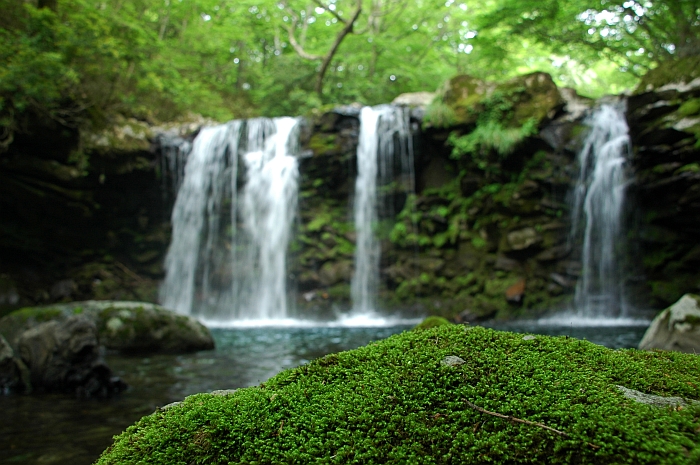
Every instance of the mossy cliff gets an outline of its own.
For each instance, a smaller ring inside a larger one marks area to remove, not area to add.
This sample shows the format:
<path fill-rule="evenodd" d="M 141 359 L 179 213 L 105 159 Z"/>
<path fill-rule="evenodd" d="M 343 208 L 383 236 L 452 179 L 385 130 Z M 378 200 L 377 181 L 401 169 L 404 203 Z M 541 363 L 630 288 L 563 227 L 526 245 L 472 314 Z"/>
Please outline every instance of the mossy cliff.
<path fill-rule="evenodd" d="M 174 199 L 166 189 L 156 148 L 157 134 L 170 130 L 182 134 L 191 134 L 205 122 L 201 119 L 161 126 L 119 117 L 99 128 L 82 131 L 41 120 L 31 123 L 24 133 L 18 133 L 6 152 L 0 153 L 0 305 L 0 313 L 21 306 L 89 299 L 155 300 L 158 281 L 163 276 L 162 261 L 170 239 L 169 210 Z"/>
<path fill-rule="evenodd" d="M 635 177 L 631 191 L 638 213 L 628 241 L 636 247 L 635 253 L 640 259 L 636 286 L 642 294 L 651 296 L 648 304 L 657 308 L 668 306 L 686 292 L 698 293 L 700 289 L 700 247 L 698 240 L 700 235 L 700 65 L 697 56 L 665 63 L 645 76 L 635 93 L 629 98 L 628 115 L 634 155 L 632 161 Z"/>
<path fill-rule="evenodd" d="M 133 463 L 169 464 L 242 463 L 490 463 L 581 463 L 692 464 L 700 462 L 700 377 L 700 358 L 689 354 L 608 349 L 588 342 L 563 337 L 527 336 L 459 325 L 444 325 L 437 328 L 407 332 L 353 351 L 329 355 L 278 375 L 257 387 L 195 395 L 141 419 L 119 436 L 97 461 L 98 465 Z"/>
<path fill-rule="evenodd" d="M 387 194 L 384 200 L 397 214 L 380 222 L 375 229 L 381 244 L 381 305 L 385 308 L 411 309 L 466 320 L 511 316 L 542 311 L 563 304 L 573 289 L 579 270 L 574 255 L 567 245 L 568 212 L 565 200 L 575 169 L 574 164 L 577 136 L 582 130 L 580 106 L 591 105 L 568 90 L 560 91 L 547 74 L 535 73 L 500 84 L 486 83 L 467 76 L 458 76 L 448 82 L 428 107 L 411 111 L 411 124 L 414 129 L 415 194 L 392 184 L 379 190 Z M 354 239 L 351 211 L 359 108 L 342 108 L 310 120 L 308 135 L 301 141 L 309 155 L 301 160 L 301 188 L 299 234 L 294 246 L 293 272 L 300 287 L 300 308 L 326 309 L 348 306 Z"/>
<path fill-rule="evenodd" d="M 568 303 L 580 274 L 579 245 L 568 237 L 570 214 L 567 199 L 577 170 L 575 157 L 586 129 L 583 119 L 595 103 L 555 85 L 546 73 L 533 73 L 498 84 L 460 75 L 446 82 L 428 105 L 410 109 L 414 152 L 415 192 L 396 182 L 379 189 L 393 213 L 374 228 L 381 243 L 380 306 L 435 314 L 463 321 L 535 315 Z M 71 300 L 100 299 L 154 300 L 170 235 L 169 215 L 174 198 L 167 173 L 161 172 L 164 145 L 159 135 L 168 130 L 191 140 L 205 121 L 195 119 L 170 127 L 155 127 L 139 120 L 116 120 L 100 130 L 80 134 L 66 127 L 35 127 L 32 134 L 19 135 L 8 151 L 0 156 L 0 306 L 36 305 Z M 629 101 L 629 116 L 634 154 L 630 166 L 634 178 L 628 208 L 630 257 L 639 258 L 627 283 L 636 305 L 660 308 L 700 288 L 700 250 L 696 239 L 700 233 L 700 159 L 698 141 L 700 85 L 691 62 L 652 71 Z M 316 113 L 303 119 L 301 135 L 299 216 L 290 250 L 289 289 L 295 289 L 299 312 L 330 313 L 349 307 L 355 236 L 352 214 L 360 106 L 349 106 Z"/>

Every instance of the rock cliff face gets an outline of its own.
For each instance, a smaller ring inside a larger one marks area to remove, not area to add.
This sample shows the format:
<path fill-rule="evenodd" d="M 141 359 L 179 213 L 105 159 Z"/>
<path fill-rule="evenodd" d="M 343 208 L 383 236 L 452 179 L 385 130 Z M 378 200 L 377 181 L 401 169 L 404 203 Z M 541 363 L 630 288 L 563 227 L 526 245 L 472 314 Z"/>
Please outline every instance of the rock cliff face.
<path fill-rule="evenodd" d="M 511 316 L 529 311 L 539 311 L 563 304 L 572 291 L 580 268 L 567 244 L 568 228 L 566 197 L 574 173 L 575 139 L 580 122 L 580 105 L 591 105 L 567 91 L 560 92 L 547 74 L 535 73 L 496 86 L 464 75 L 451 80 L 427 108 L 416 108 L 411 112 L 415 154 L 415 194 L 407 195 L 399 190 L 387 200 L 397 213 L 396 218 L 376 229 L 381 243 L 381 304 L 386 308 L 412 309 L 467 320 Z M 358 122 L 356 113 L 343 109 L 312 121 L 311 136 L 301 142 L 310 155 L 301 162 L 300 224 L 293 270 L 300 287 L 300 306 L 320 311 L 336 304 L 348 306 L 352 267 L 354 232 L 347 209 L 351 203 Z M 447 138 L 467 135 L 494 126 L 495 137 L 518 135 L 510 150 L 502 151 L 477 139 L 478 153 L 456 153 Z M 484 113 L 499 118 L 497 126 L 481 119 Z M 522 127 L 532 128 L 525 135 Z"/>
<path fill-rule="evenodd" d="M 117 120 L 109 129 L 88 133 L 54 125 L 34 125 L 29 133 L 18 134 L 7 152 L 0 154 L 0 309 L 55 302 L 106 298 L 154 301 L 157 284 L 162 275 L 162 261 L 169 242 L 169 212 L 173 199 L 164 185 L 155 144 L 157 134 L 169 130 L 192 134 L 204 121 L 167 128 L 154 128 L 143 122 L 132 120 Z"/>
<path fill-rule="evenodd" d="M 388 199 L 397 215 L 394 221 L 383 222 L 376 231 L 382 244 L 380 297 L 383 307 L 410 308 L 465 320 L 533 314 L 568 303 L 581 270 L 576 243 L 569 240 L 569 211 L 567 196 L 577 171 L 575 156 L 585 128 L 581 121 L 593 103 L 568 89 L 558 89 L 547 74 L 535 73 L 500 84 L 486 83 L 464 75 L 451 79 L 434 97 L 404 98 L 402 102 L 424 104 L 411 110 L 415 164 L 415 195 L 393 190 Z M 174 199 L 158 142 L 167 130 L 192 140 L 203 120 L 168 128 L 155 128 L 138 121 L 120 120 L 107 130 L 86 135 L 62 128 L 35 128 L 32 134 L 21 137 L 0 158 L 0 305 L 13 306 L 86 299 L 128 299 L 154 301 L 169 237 L 169 214 Z M 638 306 L 664 307 L 684 293 L 700 289 L 700 234 L 700 174 L 698 150 L 700 83 L 696 76 L 679 82 L 652 75 L 629 100 L 629 121 L 634 148 L 633 173 L 630 244 L 636 272 L 629 281 Z M 352 212 L 360 108 L 349 106 L 306 118 L 303 125 L 298 227 L 290 251 L 290 276 L 301 311 L 326 312 L 349 303 L 355 237 Z"/>
<path fill-rule="evenodd" d="M 646 76 L 635 93 L 629 98 L 628 115 L 634 152 L 633 166 L 635 179 L 632 190 L 636 199 L 638 215 L 630 242 L 638 246 L 640 278 L 636 286 L 641 294 L 650 296 L 649 305 L 658 308 L 670 305 L 686 292 L 697 292 L 700 288 L 700 178 L 700 59 L 693 57 L 659 67 Z"/>

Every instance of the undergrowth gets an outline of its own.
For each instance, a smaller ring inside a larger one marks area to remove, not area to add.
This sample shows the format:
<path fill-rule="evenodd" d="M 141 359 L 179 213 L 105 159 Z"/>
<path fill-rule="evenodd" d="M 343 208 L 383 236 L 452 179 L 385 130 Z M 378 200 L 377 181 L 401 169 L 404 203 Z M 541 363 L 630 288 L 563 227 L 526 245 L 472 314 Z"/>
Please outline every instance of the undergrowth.
<path fill-rule="evenodd" d="M 626 399 L 614 385 L 655 394 L 700 399 L 700 357 L 680 353 L 612 350 L 581 340 L 540 336 L 534 338 L 482 328 L 452 325 L 401 334 L 356 350 L 329 355 L 297 368 L 283 372 L 258 387 L 241 389 L 228 396 L 200 394 L 187 397 L 182 404 L 148 415 L 122 433 L 96 463 L 101 465 L 131 463 L 165 464 L 386 463 L 595 463 L 666 464 L 699 463 L 700 407 L 655 408 Z M 542 424 L 568 434 L 564 437 L 537 426 L 500 419 L 468 407 L 467 401 L 488 411 Z M 446 356 L 458 356 L 466 363 L 450 367 L 441 363 Z"/>

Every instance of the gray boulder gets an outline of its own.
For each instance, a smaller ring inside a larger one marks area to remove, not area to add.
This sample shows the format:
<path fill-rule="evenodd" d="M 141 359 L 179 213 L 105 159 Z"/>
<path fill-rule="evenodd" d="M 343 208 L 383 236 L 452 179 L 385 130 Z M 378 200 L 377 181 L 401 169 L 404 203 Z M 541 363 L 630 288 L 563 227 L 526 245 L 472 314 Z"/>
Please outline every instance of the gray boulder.
<path fill-rule="evenodd" d="M 655 407 L 661 408 L 672 407 L 670 408 L 686 407 L 700 404 L 700 402 L 696 400 L 682 398 L 673 396 L 667 397 L 644 393 L 636 390 L 630 389 L 616 384 L 616 387 L 625 397 L 634 401 Z"/>
<path fill-rule="evenodd" d="M 56 321 L 60 322 L 75 315 L 81 315 L 91 320 L 97 329 L 100 344 L 108 349 L 134 353 L 186 353 L 201 350 L 209 350 L 214 348 L 214 341 L 208 329 L 192 317 L 178 314 L 155 304 L 140 302 L 112 301 L 85 301 L 39 307 L 31 307 L 20 309 L 0 319 L 0 335 L 4 335 L 12 347 L 17 350 L 19 339 L 24 332 L 44 322 Z"/>
<path fill-rule="evenodd" d="M 62 320 L 56 320 L 45 322 L 23 332 L 18 341 L 18 355 L 29 370 L 30 380 L 32 388 L 42 390 L 72 392 L 85 397 L 105 397 L 124 390 L 127 386 L 120 379 L 112 376 L 111 371 L 100 358 L 97 329 L 92 319 L 84 315 L 75 315 Z"/>
<path fill-rule="evenodd" d="M 688 353 L 700 353 L 700 296 L 690 294 L 686 294 L 678 301 L 660 313 L 651 323 L 639 345 L 639 349 L 644 350 L 658 349 L 678 351 Z"/>

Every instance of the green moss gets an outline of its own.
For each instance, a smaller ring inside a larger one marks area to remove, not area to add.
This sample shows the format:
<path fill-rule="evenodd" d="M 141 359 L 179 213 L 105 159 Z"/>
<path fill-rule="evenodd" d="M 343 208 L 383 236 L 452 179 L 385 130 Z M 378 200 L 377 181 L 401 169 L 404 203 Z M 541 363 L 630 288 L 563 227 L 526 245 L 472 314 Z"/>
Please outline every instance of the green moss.
<path fill-rule="evenodd" d="M 674 174 L 680 174 L 685 172 L 690 173 L 700 173 L 700 164 L 696 162 L 688 164 L 687 164 L 681 167 L 674 172 Z"/>
<path fill-rule="evenodd" d="M 25 307 L 12 312 L 10 315 L 14 318 L 24 321 L 33 320 L 37 322 L 43 322 L 52 320 L 60 317 L 64 315 L 63 310 L 59 308 L 47 307 Z"/>
<path fill-rule="evenodd" d="M 634 93 L 642 93 L 673 83 L 689 83 L 694 79 L 700 77 L 700 56 L 696 55 L 679 59 L 665 61 L 642 77 L 639 85 Z"/>
<path fill-rule="evenodd" d="M 474 236 L 471 240 L 471 244 L 477 249 L 484 249 L 487 245 L 487 241 L 484 239 L 478 236 Z"/>
<path fill-rule="evenodd" d="M 655 304 L 658 303 L 669 303 L 674 302 L 684 294 L 684 284 L 676 281 L 668 282 L 670 281 L 650 281 L 649 285 L 651 289 L 650 295 Z"/>
<path fill-rule="evenodd" d="M 413 328 L 413 330 L 424 330 L 434 328 L 440 326 L 453 324 L 445 318 L 437 316 L 429 316 L 420 323 Z"/>
<path fill-rule="evenodd" d="M 351 290 L 350 284 L 346 283 L 340 283 L 330 287 L 327 292 L 329 297 L 330 298 L 336 301 L 341 300 L 350 300 Z"/>
<path fill-rule="evenodd" d="M 148 415 L 122 433 L 96 463 L 100 465 L 131 463 L 170 464 L 241 463 L 421 463 L 580 463 L 691 464 L 700 461 L 698 442 L 700 408 L 696 405 L 681 409 L 655 408 L 626 399 L 615 386 L 619 385 L 651 394 L 700 399 L 700 358 L 689 354 L 608 349 L 582 340 L 541 336 L 525 341 L 522 335 L 454 325 L 446 325 L 422 331 L 411 331 L 359 349 L 323 357 L 307 365 L 281 373 L 259 387 L 241 389 L 228 396 L 201 394 L 188 397 L 182 404 Z M 476 411 L 467 402 L 489 411 L 542 424 L 566 433 L 564 437 L 533 425 L 509 421 Z M 455 367 L 441 364 L 445 356 L 458 356 L 466 362 Z"/>
<path fill-rule="evenodd" d="M 339 150 L 337 140 L 337 134 L 314 133 L 309 141 L 308 146 L 316 156 L 332 153 L 337 153 Z"/>
<path fill-rule="evenodd" d="M 694 116 L 700 114 L 700 98 L 696 98 L 694 99 L 690 99 L 686 101 L 679 107 L 677 111 L 680 115 L 685 117 Z"/>
<path fill-rule="evenodd" d="M 425 115 L 423 119 L 423 124 L 424 128 L 431 127 L 443 128 L 452 126 L 457 123 L 457 117 L 454 109 L 444 102 L 442 98 L 437 97 L 425 108 Z"/>

